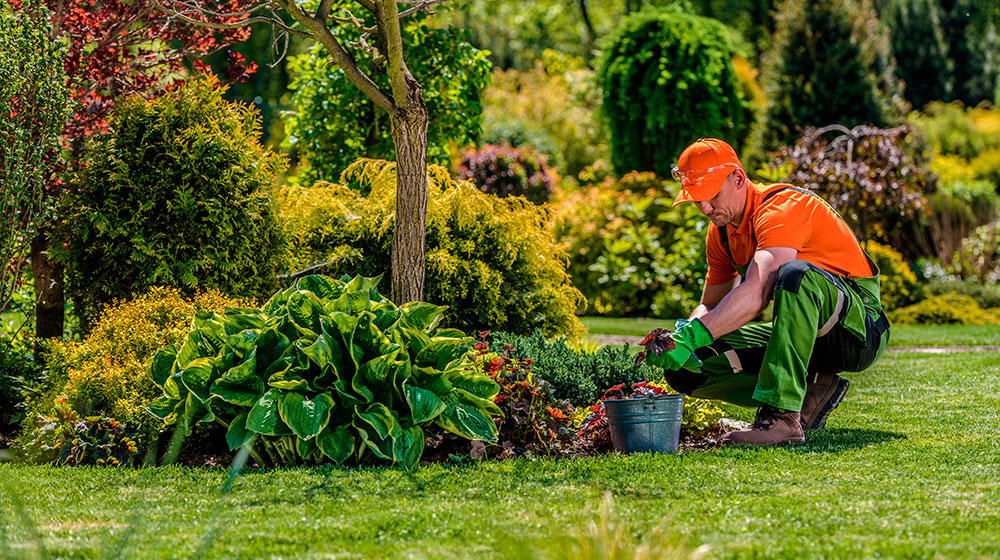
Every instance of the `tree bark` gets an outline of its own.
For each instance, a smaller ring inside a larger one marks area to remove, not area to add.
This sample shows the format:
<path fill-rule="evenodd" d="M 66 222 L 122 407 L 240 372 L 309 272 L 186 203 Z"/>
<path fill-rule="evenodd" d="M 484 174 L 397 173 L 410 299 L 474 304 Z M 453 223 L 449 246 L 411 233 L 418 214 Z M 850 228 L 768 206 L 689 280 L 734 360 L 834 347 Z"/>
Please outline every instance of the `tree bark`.
<path fill-rule="evenodd" d="M 395 219 L 392 248 L 391 299 L 398 305 L 423 299 L 425 253 L 425 221 L 427 201 L 427 137 L 428 117 L 420 86 L 407 72 L 406 79 L 408 102 L 405 108 L 392 114 L 392 133 L 396 152 L 397 172 L 397 190 Z"/>
<path fill-rule="evenodd" d="M 48 257 L 49 244 L 48 231 L 42 230 L 37 233 L 31 242 L 31 254 L 30 258 L 33 272 L 36 295 L 36 337 L 41 338 L 54 338 L 63 336 L 64 316 L 63 266 Z"/>

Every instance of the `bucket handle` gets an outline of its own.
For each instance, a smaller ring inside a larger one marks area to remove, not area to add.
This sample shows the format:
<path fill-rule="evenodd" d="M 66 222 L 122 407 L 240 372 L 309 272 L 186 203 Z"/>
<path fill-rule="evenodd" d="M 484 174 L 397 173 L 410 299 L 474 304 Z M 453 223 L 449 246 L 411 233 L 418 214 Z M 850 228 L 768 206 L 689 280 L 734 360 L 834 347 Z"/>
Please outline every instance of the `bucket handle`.
<path fill-rule="evenodd" d="M 656 408 L 655 396 L 651 393 L 646 395 L 643 405 L 643 410 L 646 411 L 655 410 Z"/>

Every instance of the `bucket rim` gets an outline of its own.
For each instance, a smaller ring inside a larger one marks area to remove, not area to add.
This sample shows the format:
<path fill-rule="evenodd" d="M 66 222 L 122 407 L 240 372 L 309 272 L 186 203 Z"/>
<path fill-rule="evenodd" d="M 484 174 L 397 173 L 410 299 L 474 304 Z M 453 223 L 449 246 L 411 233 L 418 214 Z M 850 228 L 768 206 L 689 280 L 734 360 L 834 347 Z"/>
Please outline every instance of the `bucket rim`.
<path fill-rule="evenodd" d="M 653 399 L 674 399 L 683 398 L 684 394 L 680 393 L 678 394 L 663 394 L 655 395 L 637 396 L 639 397 L 621 399 L 617 398 L 601 399 L 603 403 L 612 402 L 617 402 L 640 401 L 652 398 Z"/>

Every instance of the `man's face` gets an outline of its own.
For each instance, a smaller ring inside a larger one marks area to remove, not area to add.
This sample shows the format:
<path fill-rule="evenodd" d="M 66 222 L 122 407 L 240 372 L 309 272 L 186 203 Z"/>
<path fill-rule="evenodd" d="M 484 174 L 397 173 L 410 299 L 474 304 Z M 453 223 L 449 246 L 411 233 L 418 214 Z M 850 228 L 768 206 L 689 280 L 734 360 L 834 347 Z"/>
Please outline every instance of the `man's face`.
<path fill-rule="evenodd" d="M 721 227 L 734 222 L 738 225 L 737 219 L 742 217 L 745 201 L 745 193 L 738 186 L 743 184 L 743 180 L 738 171 L 729 175 L 724 182 L 718 194 L 712 199 L 707 201 L 695 202 L 700 211 L 716 226 Z"/>

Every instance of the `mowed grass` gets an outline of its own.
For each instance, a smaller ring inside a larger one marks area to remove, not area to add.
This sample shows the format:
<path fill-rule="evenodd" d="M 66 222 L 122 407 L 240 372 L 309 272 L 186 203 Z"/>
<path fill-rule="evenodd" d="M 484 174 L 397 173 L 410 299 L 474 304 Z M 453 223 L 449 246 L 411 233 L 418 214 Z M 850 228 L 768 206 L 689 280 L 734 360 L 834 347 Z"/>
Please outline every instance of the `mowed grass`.
<path fill-rule="evenodd" d="M 1000 445 L 996 432 L 1000 422 L 1000 352 L 933 355 L 901 352 L 886 355 L 870 370 L 853 376 L 850 392 L 825 429 L 808 433 L 806 445 L 763 449 L 715 449 L 675 455 L 614 455 L 585 459 L 436 464 L 413 470 L 310 468 L 246 472 L 237 478 L 229 494 L 222 493 L 226 469 L 160 468 L 138 470 L 0 465 L 0 558 L 612 558 L 614 548 L 626 552 L 616 558 L 684 557 L 695 551 L 709 558 L 1000 558 Z"/>
<path fill-rule="evenodd" d="M 971 346 L 1000 345 L 1000 325 L 931 325 L 927 326 L 905 325 L 893 325 L 889 346 L 901 347 L 924 346 Z M 582 317 L 581 320 L 591 335 L 603 334 L 633 336 L 640 338 L 655 327 L 673 329 L 673 320 L 641 318 Z"/>

